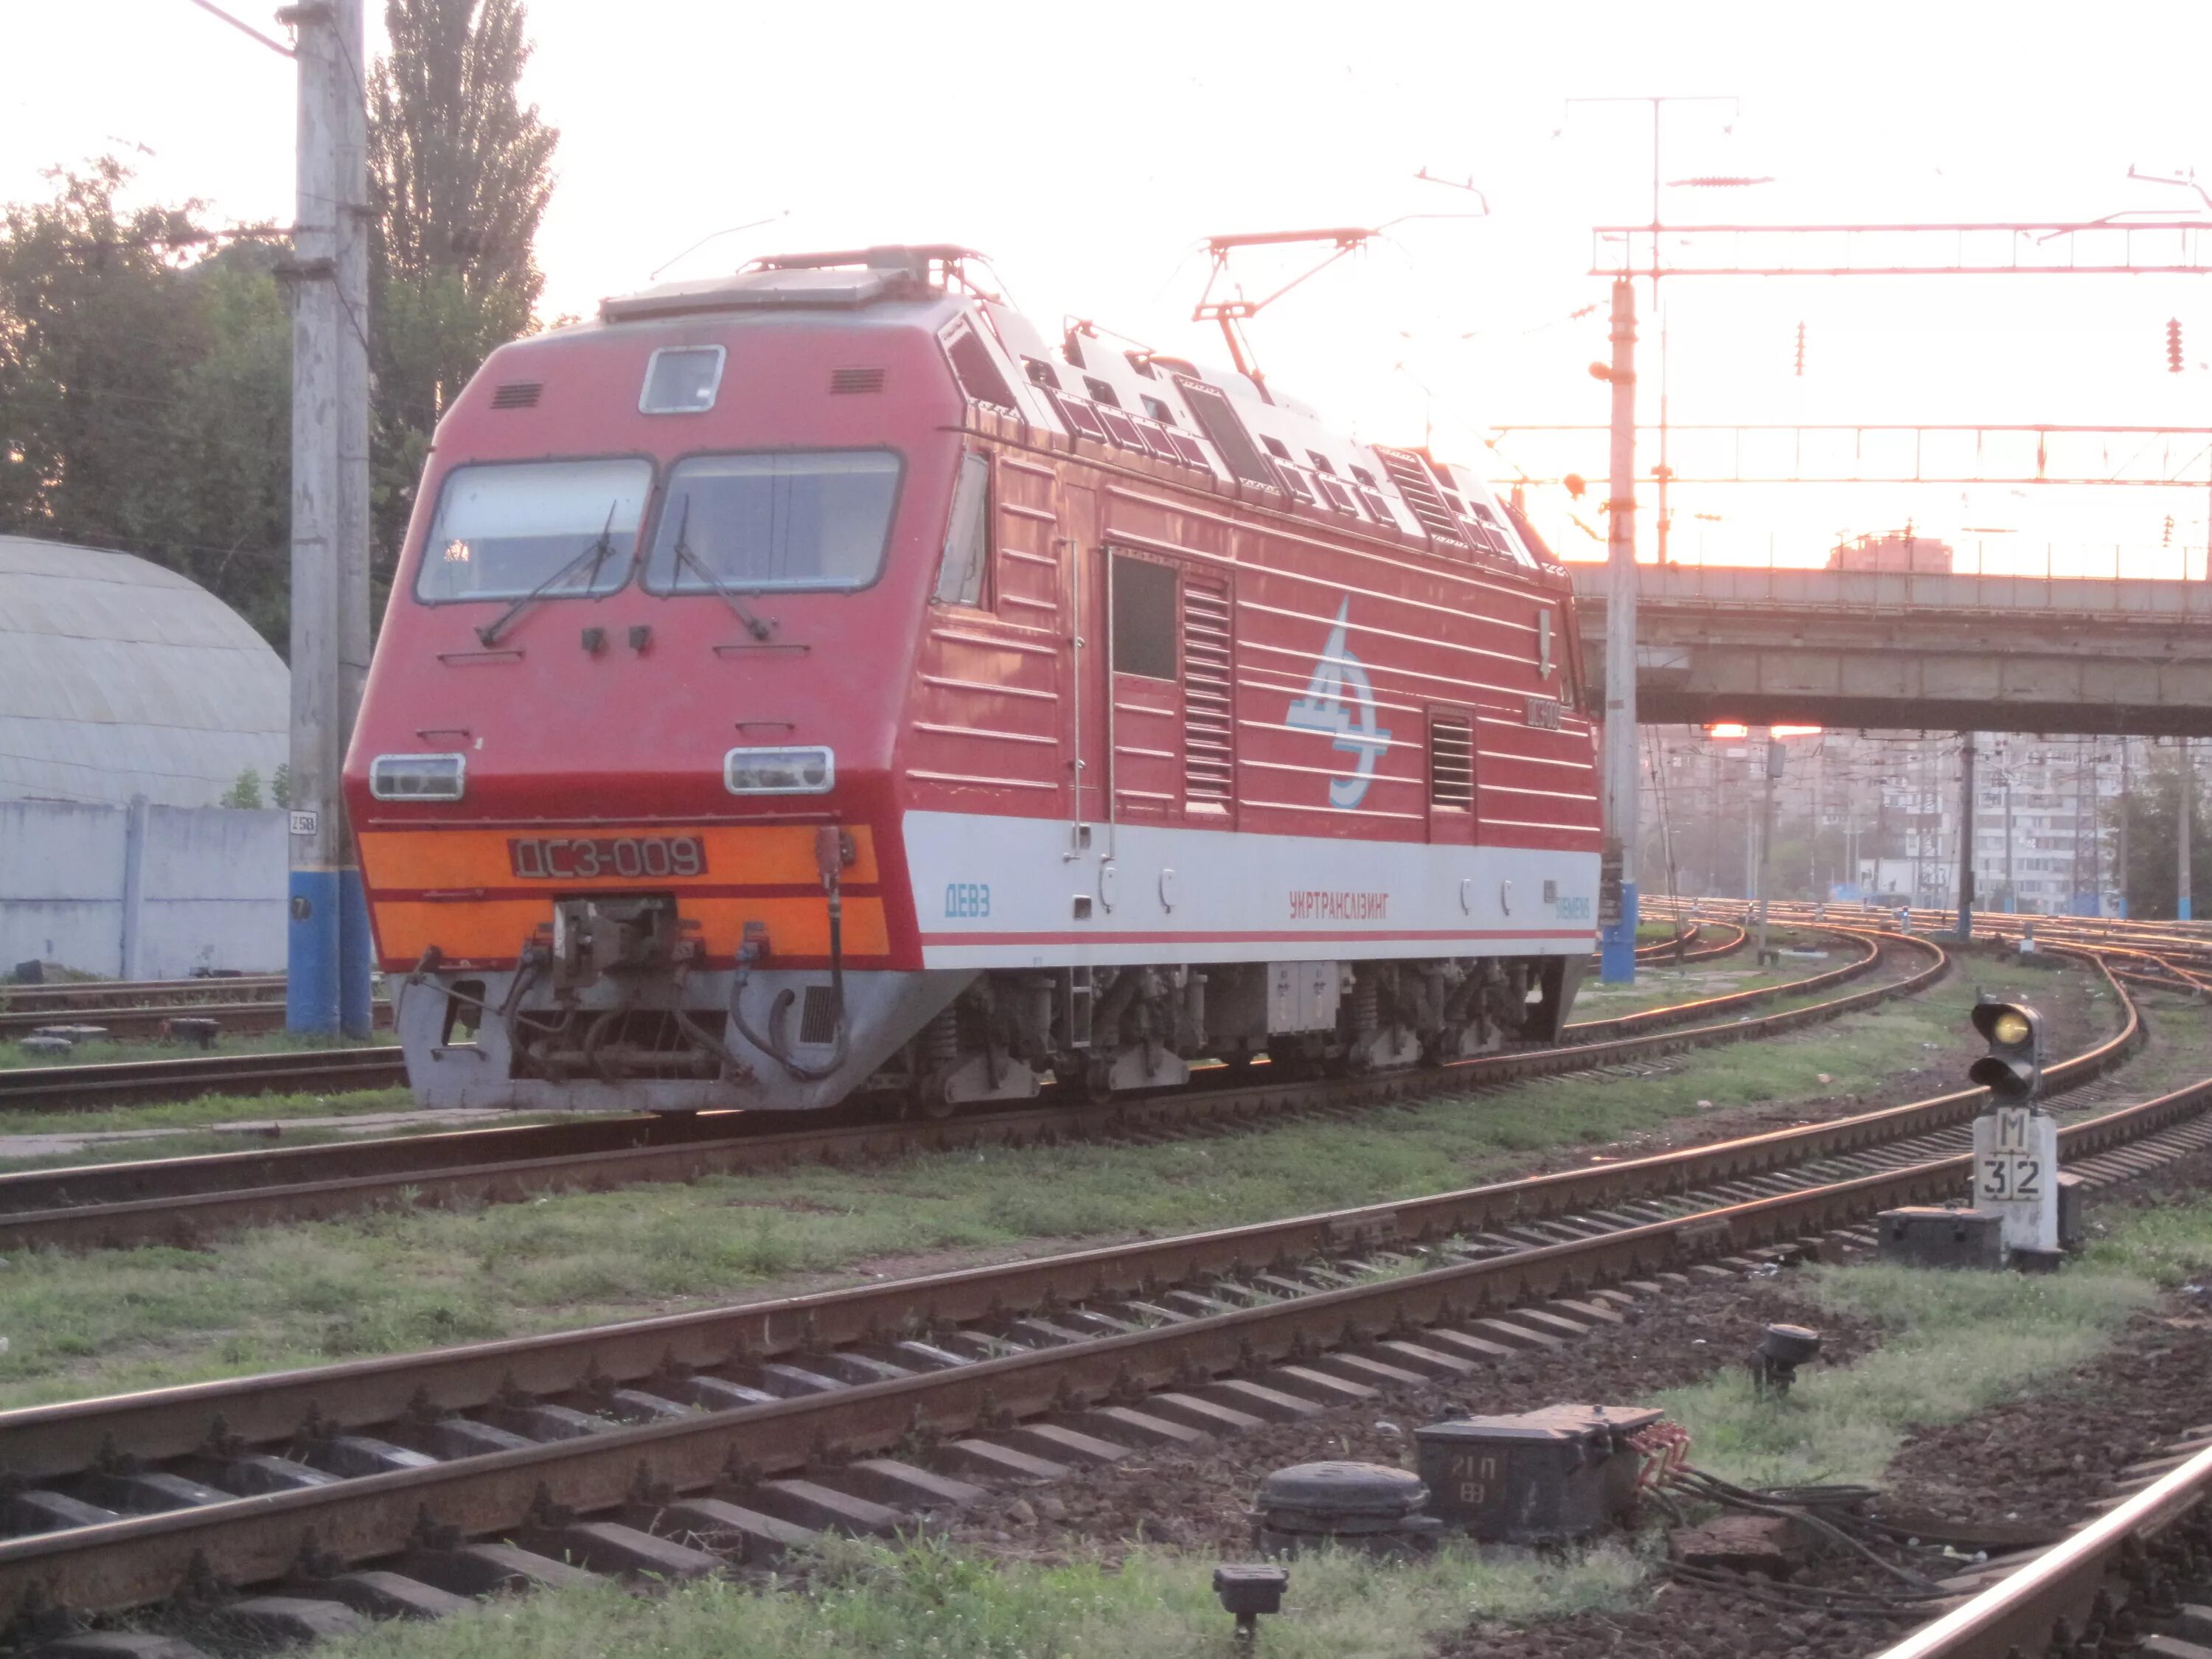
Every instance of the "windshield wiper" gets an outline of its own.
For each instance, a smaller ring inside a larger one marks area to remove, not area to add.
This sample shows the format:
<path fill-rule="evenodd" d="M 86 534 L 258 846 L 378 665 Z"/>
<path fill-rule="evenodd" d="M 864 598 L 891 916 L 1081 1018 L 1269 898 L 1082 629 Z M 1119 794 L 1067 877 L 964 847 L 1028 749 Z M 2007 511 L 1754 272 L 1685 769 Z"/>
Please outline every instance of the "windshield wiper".
<path fill-rule="evenodd" d="M 678 567 L 688 566 L 716 593 L 724 599 L 757 641 L 767 641 L 776 623 L 753 614 L 741 600 L 691 549 L 688 541 L 688 522 L 691 499 L 688 493 L 684 496 L 672 554 Z"/>
<path fill-rule="evenodd" d="M 595 541 L 532 589 L 515 599 L 498 618 L 475 629 L 482 645 L 493 647 L 511 622 L 589 561 L 589 569 L 583 586 L 588 593 L 605 561 L 611 556 L 611 523 L 619 505 L 618 500 L 611 502 L 606 522 Z"/>

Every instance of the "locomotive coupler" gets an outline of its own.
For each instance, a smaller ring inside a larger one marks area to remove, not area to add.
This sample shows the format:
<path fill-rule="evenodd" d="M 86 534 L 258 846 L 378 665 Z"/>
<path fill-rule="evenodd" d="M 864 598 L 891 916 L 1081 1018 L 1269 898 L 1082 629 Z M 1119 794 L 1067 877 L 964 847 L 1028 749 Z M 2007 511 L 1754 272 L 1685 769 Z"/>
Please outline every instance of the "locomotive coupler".
<path fill-rule="evenodd" d="M 681 927 L 674 898 L 668 896 L 593 896 L 560 898 L 554 902 L 553 951 L 556 989 L 568 993 L 589 986 L 605 975 L 632 975 L 673 967 L 681 937 Z"/>

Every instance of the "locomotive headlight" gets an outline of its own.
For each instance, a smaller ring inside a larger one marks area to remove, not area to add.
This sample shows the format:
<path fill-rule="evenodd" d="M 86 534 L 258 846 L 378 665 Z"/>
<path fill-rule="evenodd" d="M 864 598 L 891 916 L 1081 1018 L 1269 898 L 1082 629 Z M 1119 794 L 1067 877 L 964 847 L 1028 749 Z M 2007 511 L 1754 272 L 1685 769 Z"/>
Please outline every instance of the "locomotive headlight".
<path fill-rule="evenodd" d="M 397 754 L 377 756 L 371 763 L 369 776 L 372 797 L 380 800 L 459 800 L 465 793 L 465 757 L 459 753 L 436 754 Z"/>
<path fill-rule="evenodd" d="M 738 748 L 729 750 L 725 760 L 726 785 L 732 794 L 744 796 L 827 793 L 835 783 L 835 752 L 828 746 L 791 746 L 773 748 Z"/>

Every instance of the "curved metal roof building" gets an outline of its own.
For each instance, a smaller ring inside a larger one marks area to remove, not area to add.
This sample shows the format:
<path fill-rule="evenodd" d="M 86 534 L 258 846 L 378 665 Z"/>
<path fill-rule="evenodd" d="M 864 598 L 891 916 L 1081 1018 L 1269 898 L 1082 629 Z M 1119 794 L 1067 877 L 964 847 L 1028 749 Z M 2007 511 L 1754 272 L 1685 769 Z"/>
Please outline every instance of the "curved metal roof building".
<path fill-rule="evenodd" d="M 246 769 L 258 772 L 265 789 L 289 753 L 289 671 L 276 652 L 238 613 L 186 577 L 130 555 L 21 538 L 0 537 L 0 801 L 32 799 L 120 803 L 141 794 L 155 805 L 214 805 Z"/>

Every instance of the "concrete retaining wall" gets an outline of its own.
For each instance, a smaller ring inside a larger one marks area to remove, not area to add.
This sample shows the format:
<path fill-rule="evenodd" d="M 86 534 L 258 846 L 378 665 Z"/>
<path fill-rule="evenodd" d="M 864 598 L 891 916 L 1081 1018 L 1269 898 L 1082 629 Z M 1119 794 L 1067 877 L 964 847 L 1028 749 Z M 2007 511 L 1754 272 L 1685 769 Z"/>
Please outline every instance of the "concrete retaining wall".
<path fill-rule="evenodd" d="M 285 812 L 149 805 L 142 796 L 125 807 L 36 801 L 0 802 L 0 971 L 33 957 L 94 973 L 136 979 L 181 978 L 199 969 L 280 971 L 285 960 L 285 905 L 289 852 Z"/>

